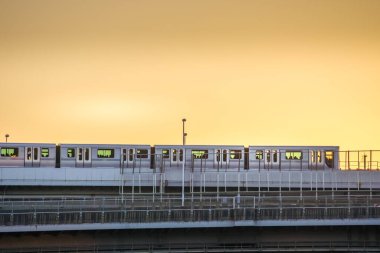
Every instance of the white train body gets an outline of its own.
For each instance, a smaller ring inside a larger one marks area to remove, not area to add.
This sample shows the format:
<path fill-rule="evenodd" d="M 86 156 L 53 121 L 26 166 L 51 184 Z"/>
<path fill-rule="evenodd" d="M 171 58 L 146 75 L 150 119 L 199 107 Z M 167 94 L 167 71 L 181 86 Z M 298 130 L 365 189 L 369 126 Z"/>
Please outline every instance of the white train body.
<path fill-rule="evenodd" d="M 0 170 L 1 176 L 0 185 L 37 185 L 54 186 L 58 185 L 77 186 L 117 186 L 121 184 L 125 186 L 160 187 L 179 187 L 184 183 L 186 187 L 218 187 L 222 185 L 226 187 L 263 187 L 263 179 L 268 186 L 271 180 L 274 185 L 288 179 L 287 185 L 299 185 L 298 180 L 303 184 L 308 180 L 313 184 L 313 180 L 326 182 L 334 176 L 336 181 L 341 180 L 345 182 L 362 179 L 357 175 L 350 180 L 338 175 L 342 172 L 339 168 L 339 147 L 335 146 L 253 146 L 245 147 L 241 145 L 141 145 L 123 144 L 119 145 L 97 144 L 62 144 L 58 145 L 42 143 L 0 143 Z"/>
<path fill-rule="evenodd" d="M 137 145 L 125 144 L 121 145 L 99 144 L 63 144 L 59 145 L 40 143 L 1 143 L 0 148 L 0 167 L 47 167 L 58 168 L 63 167 L 86 168 L 121 168 L 127 171 L 136 169 L 140 172 L 165 171 L 179 168 L 185 162 L 186 169 L 193 172 L 212 171 L 272 170 L 306 170 L 339 169 L 339 147 L 335 146 L 250 146 L 246 148 L 242 145 L 157 145 L 153 147 L 146 145 Z"/>

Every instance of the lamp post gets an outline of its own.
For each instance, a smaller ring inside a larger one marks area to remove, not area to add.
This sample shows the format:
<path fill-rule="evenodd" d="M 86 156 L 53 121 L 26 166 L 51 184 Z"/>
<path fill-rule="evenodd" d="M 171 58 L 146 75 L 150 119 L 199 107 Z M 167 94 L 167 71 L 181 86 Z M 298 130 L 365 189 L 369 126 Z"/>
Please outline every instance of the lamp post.
<path fill-rule="evenodd" d="M 185 145 L 186 141 L 187 132 L 186 134 L 185 131 L 185 126 L 186 118 L 184 118 L 182 119 L 183 125 L 183 130 L 182 134 L 183 140 L 183 145 Z"/>
<path fill-rule="evenodd" d="M 184 117 L 182 120 L 183 126 L 183 130 L 182 134 L 183 140 L 183 152 L 182 169 L 182 206 L 184 206 L 184 186 L 185 168 L 186 155 L 185 148 L 185 144 L 187 133 L 185 133 L 185 124 L 186 120 Z"/>
<path fill-rule="evenodd" d="M 10 136 L 11 135 L 7 134 L 5 136 L 6 142 L 7 144 L 7 141 Z"/>

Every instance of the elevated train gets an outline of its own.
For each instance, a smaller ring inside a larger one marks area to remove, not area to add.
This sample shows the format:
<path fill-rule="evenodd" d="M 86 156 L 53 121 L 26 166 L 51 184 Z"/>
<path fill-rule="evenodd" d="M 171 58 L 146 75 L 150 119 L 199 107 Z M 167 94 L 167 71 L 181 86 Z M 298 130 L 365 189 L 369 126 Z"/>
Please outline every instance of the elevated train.
<path fill-rule="evenodd" d="M 166 172 L 182 167 L 184 162 L 186 169 L 193 172 L 212 171 L 272 170 L 339 170 L 339 146 L 253 146 L 245 147 L 241 145 L 157 145 L 153 146 L 147 145 L 134 145 L 124 144 L 120 145 L 108 144 L 62 144 L 58 145 L 49 143 L 0 143 L 0 167 L 47 167 L 56 169 L 63 168 L 120 168 L 127 170 L 133 170 L 137 173 Z"/>

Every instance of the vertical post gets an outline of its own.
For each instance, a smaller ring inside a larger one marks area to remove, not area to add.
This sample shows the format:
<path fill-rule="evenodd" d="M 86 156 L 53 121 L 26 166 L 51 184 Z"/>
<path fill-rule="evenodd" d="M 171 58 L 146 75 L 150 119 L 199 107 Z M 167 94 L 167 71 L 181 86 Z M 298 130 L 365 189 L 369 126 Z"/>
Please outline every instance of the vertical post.
<path fill-rule="evenodd" d="M 124 187 L 123 174 L 121 176 L 122 179 L 121 180 L 122 187 L 121 185 L 121 196 L 122 200 L 121 198 L 123 204 L 124 202 Z"/>
<path fill-rule="evenodd" d="M 358 161 L 358 165 L 357 169 L 360 169 L 360 151 L 357 151 L 358 153 L 357 157 Z"/>
<path fill-rule="evenodd" d="M 219 200 L 219 170 L 217 173 L 217 200 Z"/>
<path fill-rule="evenodd" d="M 132 186 L 132 204 L 134 201 L 134 194 L 135 180 L 135 176 L 133 172 L 133 177 L 132 181 L 133 179 Z"/>
<path fill-rule="evenodd" d="M 120 170 L 121 178 L 121 200 L 123 204 L 124 202 L 124 163 L 123 148 L 121 148 L 121 166 Z"/>
<path fill-rule="evenodd" d="M 185 145 L 186 141 L 185 139 L 187 134 L 185 132 L 185 125 L 186 119 L 184 118 L 182 119 L 183 125 L 183 130 L 182 134 L 183 136 L 183 153 L 182 170 L 182 206 L 184 206 L 184 184 L 185 168 L 186 154 Z"/>
<path fill-rule="evenodd" d="M 300 177 L 301 175 L 300 186 L 300 192 L 302 198 L 303 181 L 303 175 L 301 171 Z"/>
<path fill-rule="evenodd" d="M 7 144 L 7 141 L 10 136 L 11 135 L 7 134 L 5 136 L 6 142 Z"/>
<path fill-rule="evenodd" d="M 182 206 L 184 206 L 184 178 L 185 168 L 184 170 L 185 165 L 186 153 L 184 149 L 184 160 L 182 162 Z"/>
<path fill-rule="evenodd" d="M 186 119 L 184 118 L 182 119 L 183 125 L 183 130 L 182 134 L 183 140 L 183 146 L 185 146 L 186 142 L 185 136 L 186 138 L 187 134 L 186 132 L 185 134 L 185 125 Z"/>

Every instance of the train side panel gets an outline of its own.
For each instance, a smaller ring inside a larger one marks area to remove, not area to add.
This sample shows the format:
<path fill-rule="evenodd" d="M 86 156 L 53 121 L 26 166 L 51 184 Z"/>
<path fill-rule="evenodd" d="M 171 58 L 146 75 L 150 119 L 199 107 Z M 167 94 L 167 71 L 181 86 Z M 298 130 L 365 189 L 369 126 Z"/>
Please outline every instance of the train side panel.
<path fill-rule="evenodd" d="M 55 144 L 37 143 L 0 143 L 0 167 L 55 167 L 56 155 L 56 148 Z"/>
<path fill-rule="evenodd" d="M 102 144 L 98 145 L 90 144 L 92 145 L 72 144 L 61 144 L 61 167 L 74 167 L 81 168 L 85 167 L 100 168 L 119 168 L 125 170 L 125 171 L 137 169 L 138 171 L 149 172 L 151 162 L 150 149 L 150 145 L 112 145 Z"/>
<path fill-rule="evenodd" d="M 249 169 L 258 170 L 314 170 L 335 169 L 339 169 L 339 147 L 335 146 L 249 146 Z"/>
<path fill-rule="evenodd" d="M 244 169 L 244 146 L 207 145 L 188 145 L 184 146 L 180 145 L 156 145 L 155 148 L 156 153 L 155 160 L 155 169 L 166 170 L 172 168 L 177 168 L 182 167 L 183 161 L 186 160 L 185 164 L 186 170 L 189 170 L 193 172 L 212 171 L 228 170 L 229 171 L 235 170 L 236 171 Z"/>

